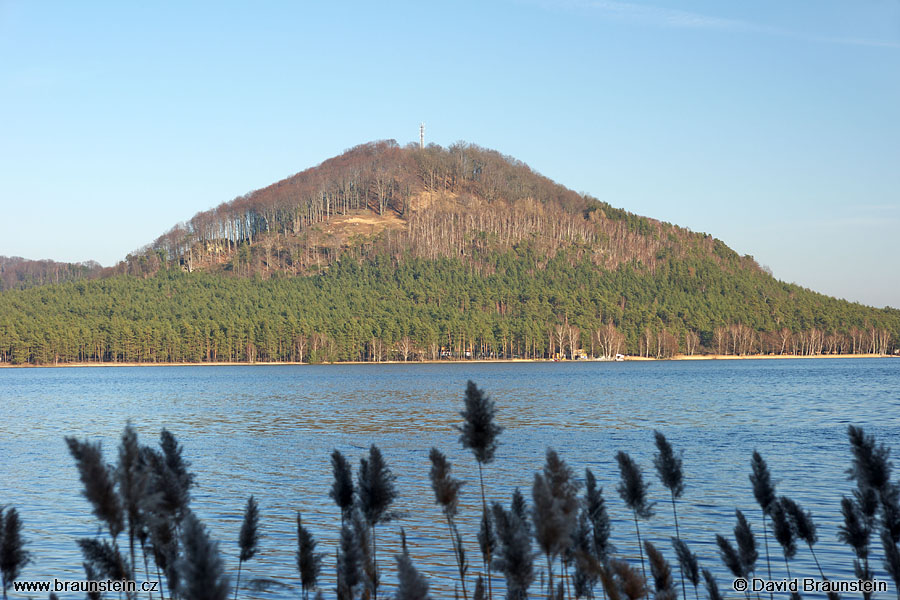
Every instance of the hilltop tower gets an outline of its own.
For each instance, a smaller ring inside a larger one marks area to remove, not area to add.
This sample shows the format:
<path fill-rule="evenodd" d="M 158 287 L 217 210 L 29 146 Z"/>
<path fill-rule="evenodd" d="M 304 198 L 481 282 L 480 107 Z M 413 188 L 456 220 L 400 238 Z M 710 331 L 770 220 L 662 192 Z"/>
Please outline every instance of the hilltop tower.
<path fill-rule="evenodd" d="M 424 144 L 425 124 L 421 122 L 420 127 L 420 149 L 424 149 Z"/>

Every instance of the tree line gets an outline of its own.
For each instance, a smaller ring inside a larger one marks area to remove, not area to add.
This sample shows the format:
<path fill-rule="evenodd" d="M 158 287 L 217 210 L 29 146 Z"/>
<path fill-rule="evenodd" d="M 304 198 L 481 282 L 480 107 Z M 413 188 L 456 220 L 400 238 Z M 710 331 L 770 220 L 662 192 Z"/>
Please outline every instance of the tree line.
<path fill-rule="evenodd" d="M 0 363 L 45 364 L 76 362 L 309 362 L 444 359 L 611 357 L 618 353 L 664 358 L 679 353 L 755 354 L 893 353 L 900 338 L 900 310 L 868 308 L 779 282 L 756 270 L 724 270 L 712 259 L 666 260 L 652 270 L 639 263 L 626 263 L 614 270 L 597 269 L 590 259 L 571 249 L 548 259 L 526 244 L 504 253 L 482 258 L 487 268 L 478 270 L 460 258 L 427 260 L 408 255 L 398 260 L 384 254 L 371 261 L 344 259 L 312 277 L 235 278 L 171 268 L 147 278 L 124 275 L 0 293 Z"/>

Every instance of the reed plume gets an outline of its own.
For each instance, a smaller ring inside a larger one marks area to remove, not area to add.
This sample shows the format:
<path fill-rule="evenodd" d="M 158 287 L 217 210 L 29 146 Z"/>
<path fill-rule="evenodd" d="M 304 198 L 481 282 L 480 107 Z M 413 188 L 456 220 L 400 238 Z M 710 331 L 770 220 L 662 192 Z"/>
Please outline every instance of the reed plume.
<path fill-rule="evenodd" d="M 163 453 L 153 448 L 144 446 L 142 450 L 142 459 L 148 473 L 147 494 L 145 498 L 145 511 L 151 511 L 157 516 L 171 521 L 174 526 L 178 525 L 189 510 L 190 496 L 189 487 L 184 487 L 184 479 L 177 476 L 168 465 Z M 146 505 L 148 496 L 152 496 L 154 500 L 151 507 Z"/>
<path fill-rule="evenodd" d="M 25 550 L 25 541 L 22 535 L 22 522 L 16 508 L 12 507 L 5 509 L 0 506 L 0 577 L 2 581 L 3 598 L 6 600 L 8 587 L 11 587 L 20 574 L 22 569 L 30 562 L 30 553 Z"/>
<path fill-rule="evenodd" d="M 596 577 L 588 567 L 586 557 L 593 557 L 594 553 L 592 535 L 592 527 L 586 509 L 583 508 L 580 512 L 575 530 L 573 534 L 569 560 L 574 560 L 573 587 L 576 598 L 591 597 L 596 581 Z"/>
<path fill-rule="evenodd" d="M 628 508 L 632 510 L 636 529 L 641 562 L 641 569 L 642 575 L 646 580 L 646 573 L 644 563 L 643 549 L 641 542 L 638 519 L 649 519 L 653 514 L 653 504 L 647 501 L 647 492 L 649 485 L 644 483 L 641 470 L 637 464 L 627 453 L 621 451 L 617 453 L 616 458 L 620 468 L 621 480 L 617 490 Z"/>
<path fill-rule="evenodd" d="M 182 524 L 181 545 L 183 552 L 177 563 L 177 570 L 179 578 L 179 596 L 185 600 L 226 600 L 229 595 L 229 579 L 224 570 L 224 565 L 218 550 L 218 544 L 210 539 L 206 529 L 193 513 L 187 513 Z"/>
<path fill-rule="evenodd" d="M 767 530 L 767 517 L 770 513 L 772 505 L 776 500 L 775 487 L 771 480 L 771 476 L 766 463 L 758 451 L 754 450 L 751 462 L 752 471 L 749 477 L 753 488 L 754 496 L 762 511 L 762 517 L 767 570 L 769 580 L 772 579 Z M 770 591 L 770 598 L 774 596 Z"/>
<path fill-rule="evenodd" d="M 301 586 L 304 600 L 308 600 L 310 591 L 316 589 L 325 553 L 319 553 L 315 551 L 317 543 L 312 534 L 302 523 L 301 514 L 298 510 L 296 518 L 297 526 L 298 546 L 296 554 L 296 563 L 301 579 Z"/>
<path fill-rule="evenodd" d="M 699 600 L 698 588 L 700 581 L 700 573 L 699 562 L 697 556 L 691 552 L 687 544 L 679 539 L 673 537 L 672 541 L 681 570 L 692 584 L 695 590 L 695 599 Z"/>
<path fill-rule="evenodd" d="M 355 590 L 361 580 L 360 550 L 356 540 L 352 524 L 348 522 L 342 525 L 336 573 L 337 584 L 336 595 L 339 600 L 352 600 L 355 595 Z"/>
<path fill-rule="evenodd" d="M 625 561 L 616 559 L 611 559 L 606 568 L 601 569 L 601 579 L 605 591 L 610 600 L 638 600 L 647 596 L 646 578 L 641 575 Z"/>
<path fill-rule="evenodd" d="M 775 537 L 782 549 L 788 578 L 790 578 L 789 560 L 795 556 L 797 550 L 795 534 L 785 509 L 778 500 L 770 504 L 770 514 L 773 525 L 773 533 Z"/>
<path fill-rule="evenodd" d="M 683 494 L 684 486 L 682 456 L 676 455 L 671 445 L 660 431 L 654 430 L 655 443 L 658 451 L 654 456 L 654 465 L 662 483 L 670 492 L 674 520 L 676 532 L 676 538 L 680 540 L 680 534 L 677 516 L 676 501 Z M 683 596 L 686 600 L 686 592 L 683 569 L 679 563 Z"/>
<path fill-rule="evenodd" d="M 737 523 L 734 529 L 734 533 L 738 548 L 738 552 L 740 560 L 744 567 L 747 574 L 752 574 L 755 570 L 755 566 L 758 555 L 755 538 L 749 523 L 743 514 L 740 510 L 736 510 Z"/>
<path fill-rule="evenodd" d="M 487 515 L 489 511 L 484 488 L 483 471 L 483 465 L 491 463 L 497 448 L 499 435 L 503 432 L 503 427 L 495 423 L 495 405 L 488 395 L 478 388 L 473 381 L 468 380 L 465 394 L 465 410 L 461 411 L 460 415 L 464 420 L 462 425 L 453 425 L 460 433 L 459 440 L 463 447 L 472 451 L 478 465 L 483 514 Z M 492 599 L 492 592 L 490 570 L 486 573 L 488 589 L 488 597 Z M 483 555 L 483 563 L 489 567 L 491 560 L 491 554 Z M 491 546 L 481 545 L 484 549 Z"/>
<path fill-rule="evenodd" d="M 492 598 L 491 580 L 490 571 L 493 553 L 497 545 L 494 525 L 489 510 L 484 505 L 478 536 L 479 548 L 482 554 L 483 568 L 488 588 L 488 598 Z"/>
<path fill-rule="evenodd" d="M 890 449 L 881 444 L 876 443 L 874 436 L 866 435 L 862 428 L 851 425 L 848 428 L 848 435 L 851 445 L 851 450 L 853 457 L 851 468 L 847 471 L 850 479 L 856 480 L 859 489 L 871 488 L 877 491 L 882 489 L 890 484 L 890 475 L 892 464 L 890 460 Z"/>
<path fill-rule="evenodd" d="M 190 490 L 195 484 L 195 476 L 187 470 L 191 464 L 183 459 L 181 447 L 172 433 L 163 429 L 160 435 L 159 449 L 146 446 L 141 448 L 141 461 L 143 470 L 147 473 L 146 492 L 142 499 L 144 524 L 158 571 L 163 569 L 171 596 L 177 596 L 180 584 L 177 561 L 183 520 L 189 512 Z"/>
<path fill-rule="evenodd" d="M 440 504 L 445 515 L 449 520 L 456 516 L 459 498 L 459 490 L 464 483 L 451 475 L 451 466 L 445 455 L 433 447 L 428 455 L 432 465 L 429 475 L 432 487 L 435 494 L 436 503 Z"/>
<path fill-rule="evenodd" d="M 527 503 L 519 487 L 515 487 L 511 501 L 510 509 L 520 520 L 525 530 L 530 537 L 532 533 L 530 518 L 530 511 L 528 510 Z"/>
<path fill-rule="evenodd" d="M 387 466 L 380 451 L 377 446 L 371 444 L 368 459 L 362 457 L 358 473 L 358 498 L 360 510 L 371 530 L 372 558 L 374 570 L 373 587 L 373 597 L 377 600 L 378 579 L 377 560 L 377 546 L 375 534 L 375 526 L 397 518 L 398 514 L 389 511 L 391 505 L 397 497 L 395 483 L 396 477 Z"/>
<path fill-rule="evenodd" d="M 853 500 L 845 496 L 841 502 L 841 511 L 843 518 L 843 522 L 838 531 L 838 539 L 852 547 L 856 556 L 854 563 L 854 572 L 860 579 L 867 580 L 871 579 L 872 574 L 869 568 L 869 549 L 872 530 L 873 518 L 864 514 L 864 510 L 872 510 L 868 508 L 864 509 Z M 864 592 L 864 596 L 868 598 L 871 594 Z"/>
<path fill-rule="evenodd" d="M 127 560 L 115 545 L 104 539 L 82 538 L 77 541 L 86 563 L 90 564 L 94 573 L 98 574 L 102 578 L 117 580 L 127 579 L 129 575 L 129 569 Z"/>
<path fill-rule="evenodd" d="M 82 442 L 73 437 L 66 437 L 65 440 L 74 459 L 84 488 L 82 493 L 93 506 L 93 514 L 100 520 L 105 523 L 110 534 L 114 540 L 122 532 L 124 519 L 122 506 L 118 495 L 115 489 L 115 479 L 113 471 L 103 460 L 100 442 L 93 444 L 86 440 Z"/>
<path fill-rule="evenodd" d="M 196 479 L 194 474 L 189 471 L 190 463 L 183 458 L 183 447 L 177 441 L 174 435 L 164 428 L 161 432 L 160 437 L 160 446 L 163 452 L 167 465 L 183 490 L 187 491 L 196 484 Z"/>
<path fill-rule="evenodd" d="M 450 533 L 451 541 L 462 588 L 464 600 L 468 600 L 465 576 L 467 566 L 460 535 L 456 527 L 454 520 L 457 510 L 459 498 L 459 491 L 463 482 L 451 476 L 451 464 L 438 449 L 433 447 L 428 455 L 432 464 L 430 472 L 430 477 L 432 488 L 435 494 L 436 503 L 441 505 Z"/>
<path fill-rule="evenodd" d="M 371 535 L 371 529 L 366 522 L 359 509 L 354 509 L 350 517 L 350 523 L 353 529 L 355 541 L 359 549 L 359 560 L 360 576 L 363 587 L 361 594 L 364 599 L 369 599 L 380 584 L 380 575 L 376 568 L 375 560 L 373 552 L 373 539 Z"/>
<path fill-rule="evenodd" d="M 96 572 L 92 564 L 87 562 L 83 562 L 82 565 L 85 572 L 85 581 L 100 581 L 102 578 L 100 574 Z M 102 596 L 100 592 L 96 590 L 86 592 L 86 600 L 102 600 Z"/>
<path fill-rule="evenodd" d="M 493 516 L 498 542 L 496 555 L 491 566 L 494 570 L 502 572 L 506 580 L 508 600 L 522 600 L 527 598 L 528 589 L 534 579 L 533 559 L 534 555 L 531 546 L 531 537 L 527 522 L 516 509 L 505 510 L 501 504 L 493 503 Z"/>
<path fill-rule="evenodd" d="M 488 464 L 493 461 L 498 442 L 497 438 L 504 428 L 495 423 L 495 406 L 493 401 L 470 380 L 467 384 L 465 395 L 465 410 L 459 413 L 464 420 L 464 424 L 454 426 L 461 434 L 459 440 L 463 447 L 472 451 L 479 465 Z"/>
<path fill-rule="evenodd" d="M 708 592 L 709 600 L 722 600 L 722 597 L 719 591 L 717 583 L 712 573 L 709 569 L 703 569 L 702 572 Z"/>
<path fill-rule="evenodd" d="M 611 532 L 610 518 L 607 512 L 601 488 L 597 486 L 596 478 L 590 469 L 586 469 L 586 485 L 584 501 L 584 506 L 592 527 L 593 537 L 593 551 L 595 556 L 601 563 L 605 563 L 609 555 L 613 549 L 609 540 Z"/>
<path fill-rule="evenodd" d="M 789 498 L 782 496 L 780 502 L 788 516 L 791 522 L 797 538 L 807 543 L 821 576 L 823 580 L 827 580 L 827 578 L 822 570 L 816 555 L 812 546 L 818 541 L 817 529 L 810 512 L 804 511 L 800 505 Z"/>
<path fill-rule="evenodd" d="M 253 558 L 258 551 L 259 535 L 259 513 L 258 504 L 252 495 L 248 499 L 245 509 L 243 520 L 239 535 L 238 544 L 240 552 L 239 555 L 239 565 L 235 590 L 235 599 L 237 598 L 240 582 L 242 563 Z"/>
<path fill-rule="evenodd" d="M 142 468 L 140 447 L 138 443 L 137 434 L 132 425 L 128 423 L 122 436 L 118 452 L 118 462 L 115 473 L 119 491 L 126 519 L 129 542 L 129 550 L 132 567 L 136 568 L 135 553 L 135 538 L 142 521 L 141 500 L 145 492 L 147 478 L 146 471 Z"/>
<path fill-rule="evenodd" d="M 395 600 L 427 600 L 430 598 L 428 594 L 429 585 L 426 579 L 413 565 L 407 547 L 405 531 L 401 527 L 401 539 L 402 553 L 395 556 L 397 564 L 397 568 L 398 586 Z"/>
<path fill-rule="evenodd" d="M 891 537 L 887 531 L 883 531 L 881 537 L 885 555 L 884 561 L 883 565 L 895 584 L 895 590 L 898 596 L 898 600 L 900 600 L 900 552 L 895 541 Z"/>
<path fill-rule="evenodd" d="M 845 496 L 841 502 L 841 511 L 844 521 L 840 527 L 837 535 L 840 541 L 852 547 L 856 555 L 860 559 L 867 559 L 868 555 L 871 531 L 867 525 L 856 504 L 849 498 Z"/>
<path fill-rule="evenodd" d="M 542 471 L 535 474 L 532 491 L 533 503 L 533 522 L 536 540 L 547 561 L 549 576 L 549 587 L 553 590 L 553 560 L 562 555 L 571 547 L 573 533 L 576 526 L 579 506 L 577 497 L 578 487 L 572 471 L 553 449 L 547 449 L 546 454 L 546 461 Z M 567 579 L 567 565 L 563 555 L 563 578 Z"/>
<path fill-rule="evenodd" d="M 646 540 L 644 545 L 651 568 L 651 574 L 654 580 L 655 594 L 654 596 L 656 600 L 675 600 L 677 596 L 670 566 L 662 554 L 650 541 Z"/>
<path fill-rule="evenodd" d="M 335 502 L 341 511 L 342 524 L 346 521 L 352 510 L 354 503 L 354 491 L 352 471 L 350 464 L 340 451 L 336 449 L 332 451 L 331 461 L 334 479 L 329 495 Z"/>
<path fill-rule="evenodd" d="M 485 589 L 484 580 L 481 574 L 479 574 L 476 581 L 475 589 L 473 595 L 473 600 L 486 600 L 486 593 Z"/>
<path fill-rule="evenodd" d="M 615 580 L 613 567 L 616 559 L 609 561 L 603 566 L 598 562 L 587 559 L 588 565 L 592 562 L 595 564 L 596 572 L 601 584 L 605 596 L 610 600 L 621 600 L 621 595 L 617 581 Z"/>
<path fill-rule="evenodd" d="M 728 539 L 721 535 L 716 534 L 716 541 L 719 548 L 720 557 L 725 565 L 736 578 L 746 578 L 747 572 L 738 552 L 732 545 Z"/>
<path fill-rule="evenodd" d="M 879 501 L 881 508 L 881 530 L 886 533 L 895 544 L 900 540 L 900 489 L 897 485 L 892 483 L 879 492 Z"/>

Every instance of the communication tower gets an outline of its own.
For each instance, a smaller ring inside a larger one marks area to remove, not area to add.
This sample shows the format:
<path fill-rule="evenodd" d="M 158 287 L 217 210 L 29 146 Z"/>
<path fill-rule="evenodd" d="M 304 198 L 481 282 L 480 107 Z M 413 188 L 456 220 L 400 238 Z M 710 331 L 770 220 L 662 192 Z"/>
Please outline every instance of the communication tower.
<path fill-rule="evenodd" d="M 425 124 L 421 122 L 420 127 L 420 149 L 424 149 Z"/>

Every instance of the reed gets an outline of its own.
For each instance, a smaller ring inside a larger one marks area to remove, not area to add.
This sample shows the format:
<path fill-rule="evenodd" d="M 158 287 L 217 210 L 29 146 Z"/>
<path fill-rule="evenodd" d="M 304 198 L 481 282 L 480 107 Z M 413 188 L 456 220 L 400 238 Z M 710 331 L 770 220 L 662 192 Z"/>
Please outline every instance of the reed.
<path fill-rule="evenodd" d="M 779 501 L 787 514 L 797 538 L 805 542 L 809 548 L 818 569 L 823 580 L 827 580 L 816 555 L 813 546 L 818 541 L 817 528 L 813 520 L 810 512 L 804 511 L 800 505 L 789 498 L 782 496 Z"/>
<path fill-rule="evenodd" d="M 82 493 L 92 506 L 94 515 L 105 524 L 110 535 L 114 540 L 122 532 L 124 519 L 122 505 L 118 495 L 115 490 L 115 479 L 113 469 L 104 462 L 100 442 L 93 444 L 86 440 L 81 442 L 72 436 L 65 439 L 71 454 L 75 460 L 83 488 Z"/>
<path fill-rule="evenodd" d="M 879 501 L 881 509 L 881 520 L 880 525 L 883 532 L 896 544 L 900 539 L 900 487 L 896 484 L 892 483 L 879 492 Z"/>
<path fill-rule="evenodd" d="M 22 534 L 23 525 L 17 509 L 13 507 L 7 508 L 0 507 L 0 576 L 4 600 L 7 598 L 7 591 L 19 576 L 22 570 L 31 560 L 31 554 L 25 550 L 25 540 Z"/>
<path fill-rule="evenodd" d="M 508 511 L 499 503 L 494 503 L 492 509 L 498 542 L 495 559 L 491 565 L 492 569 L 503 573 L 506 581 L 508 600 L 525 600 L 528 590 L 534 579 L 533 553 L 531 543 L 532 538 L 527 521 L 527 517 L 523 517 L 520 510 L 515 509 L 515 499 Z"/>
<path fill-rule="evenodd" d="M 401 539 L 402 553 L 395 556 L 397 565 L 398 588 L 395 596 L 395 600 L 427 600 L 430 598 L 428 594 L 429 585 L 426 579 L 414 566 L 410 557 L 407 545 L 405 531 L 401 527 Z"/>
<path fill-rule="evenodd" d="M 785 565 L 788 579 L 791 579 L 789 560 L 795 556 L 797 551 L 796 540 L 793 528 L 788 518 L 787 512 L 779 501 L 775 501 L 770 504 L 769 513 L 771 517 L 773 525 L 773 535 L 782 548 Z"/>
<path fill-rule="evenodd" d="M 654 596 L 655 600 L 675 600 L 677 596 L 670 566 L 660 551 L 648 540 L 644 540 L 644 547 L 647 554 L 651 569 L 651 574 L 654 581 L 655 592 Z"/>
<path fill-rule="evenodd" d="M 334 480 L 329 495 L 335 502 L 341 511 L 342 526 L 347 519 L 354 506 L 354 490 L 352 469 L 348 461 L 339 450 L 334 449 L 331 456 L 331 461 Z"/>
<path fill-rule="evenodd" d="M 301 513 L 298 511 L 296 516 L 298 545 L 296 555 L 296 562 L 301 581 L 301 587 L 304 600 L 308 600 L 310 591 L 317 589 L 318 579 L 322 569 L 322 565 L 325 553 L 316 553 L 317 543 L 312 534 L 302 523 Z"/>
<path fill-rule="evenodd" d="M 195 475 L 189 471 L 191 463 L 185 460 L 183 456 L 183 448 L 177 441 L 174 435 L 164 428 L 161 431 L 159 444 L 163 452 L 167 466 L 176 480 L 179 487 L 186 494 L 196 483 Z"/>
<path fill-rule="evenodd" d="M 337 565 L 337 587 L 336 592 L 338 600 L 353 600 L 355 591 L 361 580 L 361 565 L 360 546 L 357 541 L 352 524 L 348 522 L 342 525 L 341 531 Z"/>
<path fill-rule="evenodd" d="M 100 574 L 95 571 L 93 567 L 89 562 L 85 561 L 82 565 L 85 572 L 85 581 L 99 581 L 102 579 Z M 102 596 L 99 591 L 94 590 L 86 593 L 87 600 L 101 600 Z"/>
<path fill-rule="evenodd" d="M 843 497 L 841 503 L 841 510 L 844 522 L 839 528 L 838 539 L 852 547 L 856 556 L 854 563 L 854 572 L 859 578 L 867 580 L 871 578 L 872 574 L 869 568 L 869 549 L 872 530 L 870 520 L 863 515 L 858 505 L 848 497 Z"/>
<path fill-rule="evenodd" d="M 682 496 L 684 489 L 683 462 L 681 456 L 676 454 L 664 434 L 655 429 L 654 434 L 657 452 L 654 456 L 654 464 L 658 475 L 664 487 L 669 490 L 672 506 L 676 535 L 676 539 L 681 540 L 680 535 L 676 505 L 676 499 Z M 679 562 L 683 598 L 686 600 L 686 591 L 683 568 Z"/>
<path fill-rule="evenodd" d="M 890 460 L 890 449 L 882 444 L 876 443 L 874 436 L 867 435 L 862 428 L 848 425 L 848 435 L 851 447 L 852 459 L 851 467 L 847 471 L 850 479 L 856 480 L 859 489 L 871 488 L 878 491 L 891 484 L 890 477 L 892 464 Z"/>
<path fill-rule="evenodd" d="M 578 498 L 579 486 L 569 466 L 550 448 L 543 469 L 534 475 L 531 506 L 516 488 L 508 507 L 495 503 L 482 512 L 479 545 L 483 557 L 493 557 L 475 582 L 473 598 L 482 600 L 491 593 L 486 577 L 492 569 L 505 575 L 508 598 L 525 598 L 540 578 L 543 598 L 567 597 L 569 568 L 575 564 L 575 598 L 592 597 L 598 580 L 610 600 L 636 600 L 648 595 L 643 552 L 648 554 L 655 598 L 670 600 L 675 596 L 671 567 L 651 541 L 641 540 L 638 519 L 650 518 L 653 512 L 639 466 L 623 451 L 616 455 L 620 470 L 619 494 L 634 518 L 641 557 L 641 571 L 614 557 L 609 541 L 610 522 L 602 492 L 591 470 L 585 470 L 585 496 Z M 153 561 L 166 575 L 172 599 L 217 599 L 230 592 L 216 545 L 190 510 L 190 488 L 195 484 L 180 446 L 170 432 L 162 433 L 159 448 L 141 447 L 130 424 L 121 438 L 118 465 L 114 468 L 104 463 L 99 443 L 66 438 L 84 487 L 83 493 L 107 536 L 80 540 L 87 579 L 133 578 L 136 548 L 119 549 L 116 536 L 124 532 L 133 535 Z M 375 527 L 398 517 L 392 506 L 398 494 L 395 479 L 375 445 L 361 461 L 355 490 L 349 466 L 337 450 L 331 457 L 336 479 L 330 494 L 342 511 L 342 525 L 337 559 L 337 598 L 349 600 L 377 598 L 381 579 L 376 560 Z M 843 521 L 838 538 L 853 549 L 858 577 L 871 579 L 871 536 L 879 534 L 884 551 L 884 568 L 897 584 L 900 577 L 900 549 L 897 544 L 900 493 L 890 479 L 890 451 L 860 431 L 852 430 L 854 491 L 840 502 Z M 771 517 L 773 534 L 782 548 L 788 577 L 799 539 L 809 546 L 822 578 L 826 579 L 813 547 L 819 538 L 811 515 L 788 497 L 777 498 L 765 460 L 755 451 L 750 482 L 764 516 L 764 532 Z M 431 486 L 450 532 L 464 597 L 468 594 L 464 548 L 457 523 L 461 482 L 453 477 L 450 462 L 434 448 L 429 454 Z M 733 541 L 716 535 L 720 557 L 734 577 L 750 577 L 759 558 L 754 531 L 742 512 L 737 510 Z M 324 554 L 316 552 L 316 543 L 298 512 L 296 558 L 303 600 L 323 594 L 318 584 Z M 713 574 L 704 568 L 678 534 L 672 541 L 683 578 L 691 582 L 698 600 L 701 574 L 711 600 L 721 599 Z M 396 555 L 398 588 L 390 591 L 400 598 L 428 598 L 429 589 L 423 574 L 414 567 L 403 531 L 403 552 Z M 245 509 L 235 597 L 241 581 L 242 563 L 256 553 L 258 534 L 244 533 L 259 528 L 258 508 L 252 496 Z M 684 479 L 667 478 L 677 457 L 660 433 L 654 465 L 671 498 L 680 498 Z M 4 593 L 14 575 L 7 567 L 11 508 L 0 510 L 0 565 L 3 569 Z M 535 567 L 534 542 L 548 561 L 547 586 Z M 338 501 L 349 488 L 353 504 L 347 509 Z M 557 557 L 562 565 L 562 578 L 553 577 Z M 677 502 L 673 502 L 673 516 L 677 522 Z"/>
<path fill-rule="evenodd" d="M 490 513 L 486 506 L 483 506 L 481 521 L 477 538 L 479 545 L 479 549 L 482 555 L 484 577 L 487 581 L 488 589 L 488 596 L 490 599 L 492 593 L 491 586 L 490 570 L 492 557 L 497 546 L 497 541 L 494 524 Z"/>
<path fill-rule="evenodd" d="M 451 465 L 444 455 L 436 448 L 432 448 L 429 454 L 429 458 L 431 462 L 430 477 L 432 488 L 435 494 L 435 500 L 442 508 L 449 529 L 452 547 L 457 566 L 464 599 L 468 600 L 465 575 L 468 567 L 460 534 L 454 521 L 457 511 L 459 499 L 459 491 L 464 483 L 451 475 Z"/>
<path fill-rule="evenodd" d="M 606 594 L 610 600 L 638 600 L 645 597 L 647 593 L 647 580 L 626 562 L 618 559 L 611 559 L 605 568 L 600 568 L 600 578 Z"/>
<path fill-rule="evenodd" d="M 754 450 L 751 462 L 752 471 L 749 477 L 753 488 L 754 497 L 761 508 L 766 558 L 767 573 L 770 581 L 772 578 L 771 565 L 768 545 L 767 518 L 770 514 L 771 508 L 776 499 L 775 489 L 767 464 L 758 451 Z M 774 597 L 774 593 L 770 593 L 770 598 Z"/>
<path fill-rule="evenodd" d="M 889 532 L 883 530 L 881 538 L 885 554 L 883 565 L 893 581 L 898 598 L 900 600 L 900 551 L 895 540 L 891 538 Z"/>
<path fill-rule="evenodd" d="M 473 381 L 468 380 L 464 400 L 465 409 L 459 413 L 463 420 L 463 424 L 454 426 L 456 430 L 460 432 L 459 440 L 463 447 L 472 451 L 478 465 L 483 514 L 487 516 L 489 512 L 484 488 L 483 465 L 488 464 L 493 461 L 498 444 L 498 438 L 504 428 L 495 422 L 495 404 Z M 490 572 L 491 554 L 483 554 L 483 562 L 485 566 L 488 589 L 488 598 L 492 598 L 492 590 Z M 482 550 L 490 550 L 491 544 L 481 544 Z M 489 515 L 485 518 L 489 524 Z"/>
<path fill-rule="evenodd" d="M 735 539 L 737 543 L 739 558 L 748 576 L 754 573 L 758 556 L 755 537 L 749 523 L 744 515 L 740 510 L 736 510 L 737 523 L 734 529 Z"/>
<path fill-rule="evenodd" d="M 584 557 L 594 557 L 594 553 L 591 522 L 586 509 L 582 508 L 579 514 L 576 528 L 573 534 L 569 560 L 574 562 L 573 585 L 574 593 L 576 598 L 591 598 L 593 594 L 593 589 L 596 584 L 597 576 L 588 569 L 588 562 Z"/>
<path fill-rule="evenodd" d="M 239 549 L 239 563 L 237 576 L 237 580 L 235 586 L 235 600 L 239 590 L 242 564 L 254 557 L 258 550 L 259 540 L 259 511 L 258 504 L 252 495 L 248 499 L 245 509 L 243 520 L 239 535 L 238 543 Z"/>
<path fill-rule="evenodd" d="M 641 572 L 646 580 L 646 574 L 638 519 L 650 519 L 653 514 L 653 504 L 647 500 L 647 492 L 649 485 L 644 483 L 642 473 L 638 465 L 627 453 L 619 451 L 616 456 L 620 471 L 621 479 L 617 489 L 620 496 L 628 508 L 632 511 L 637 537 L 641 563 Z"/>
<path fill-rule="evenodd" d="M 598 486 L 593 472 L 588 468 L 585 473 L 585 486 L 584 507 L 591 524 L 593 536 L 593 554 L 603 565 L 614 548 L 610 544 L 611 526 L 610 521 L 602 491 L 602 487 Z"/>
<path fill-rule="evenodd" d="M 703 569 L 702 572 L 708 593 L 709 600 L 722 600 L 722 597 L 719 591 L 717 583 L 712 573 L 709 569 Z"/>
<path fill-rule="evenodd" d="M 563 557 L 572 544 L 572 536 L 577 523 L 579 502 L 577 497 L 578 484 L 572 471 L 553 449 L 547 449 L 546 460 L 542 472 L 535 473 L 532 491 L 533 504 L 532 513 L 535 539 L 546 558 L 549 576 L 549 588 L 553 590 L 553 564 L 557 557 Z M 568 570 L 566 561 L 562 559 L 563 580 L 567 583 Z"/>
<path fill-rule="evenodd" d="M 486 592 L 484 583 L 484 579 L 480 573 L 477 578 L 473 595 L 473 600 L 486 600 Z"/>
<path fill-rule="evenodd" d="M 115 545 L 104 539 L 88 538 L 81 538 L 78 543 L 85 561 L 91 565 L 93 571 L 103 578 L 117 580 L 128 579 L 130 572 L 127 560 Z"/>
<path fill-rule="evenodd" d="M 229 595 L 229 579 L 224 569 L 224 565 L 218 550 L 218 543 L 211 540 L 205 527 L 193 513 L 188 513 L 183 520 L 183 528 L 180 541 L 183 552 L 177 563 L 179 582 L 178 586 L 179 596 L 185 600 L 226 600 Z"/>
<path fill-rule="evenodd" d="M 383 458 L 381 451 L 373 443 L 370 447 L 368 458 L 361 459 L 358 475 L 358 500 L 360 511 L 371 531 L 372 557 L 374 575 L 372 579 L 373 589 L 373 598 L 377 600 L 378 585 L 377 548 L 375 529 L 377 525 L 388 522 L 398 517 L 399 513 L 391 512 L 390 508 L 397 496 L 397 492 L 395 484 L 396 477 L 388 467 Z"/>
<path fill-rule="evenodd" d="M 682 540 L 673 538 L 672 542 L 682 572 L 692 584 L 695 590 L 695 600 L 699 600 L 699 595 L 698 588 L 700 581 L 700 573 L 699 562 L 697 556 L 691 552 L 687 544 Z"/>
<path fill-rule="evenodd" d="M 127 527 L 130 561 L 133 569 L 137 569 L 136 564 L 135 542 L 138 530 L 143 525 L 142 500 L 145 495 L 148 475 L 141 460 L 141 453 L 135 429 L 128 423 L 121 438 L 118 454 L 118 463 L 115 471 L 115 475 Z"/>

